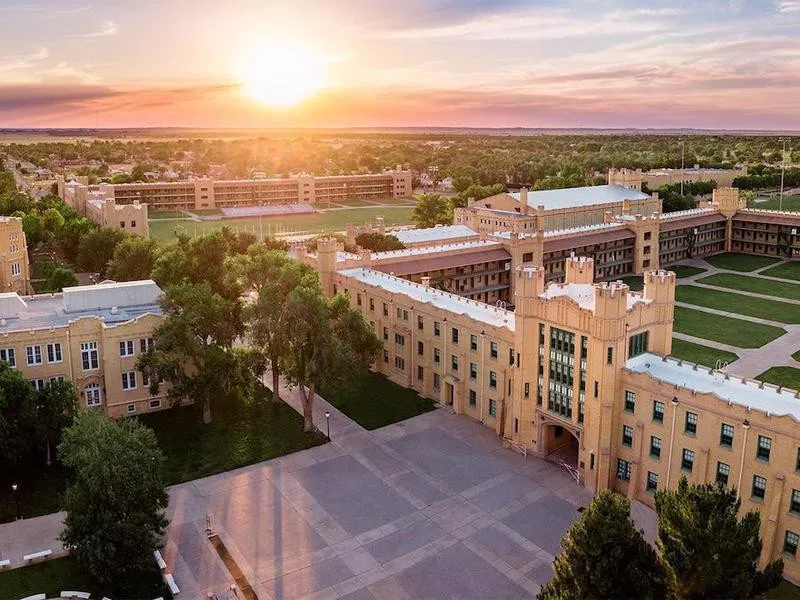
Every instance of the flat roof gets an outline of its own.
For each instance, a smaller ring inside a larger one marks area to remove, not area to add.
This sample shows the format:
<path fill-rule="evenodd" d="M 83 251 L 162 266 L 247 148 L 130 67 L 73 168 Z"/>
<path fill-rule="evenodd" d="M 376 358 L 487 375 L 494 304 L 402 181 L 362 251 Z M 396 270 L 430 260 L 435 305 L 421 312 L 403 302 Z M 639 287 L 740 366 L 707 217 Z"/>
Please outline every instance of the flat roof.
<path fill-rule="evenodd" d="M 342 276 L 395 293 L 400 293 L 414 301 L 432 305 L 455 314 L 460 314 L 491 326 L 502 327 L 514 332 L 515 322 L 515 316 L 513 312 L 469 299 L 451 293 L 428 287 L 394 276 L 371 269 L 365 268 L 354 268 L 337 271 Z"/>
<path fill-rule="evenodd" d="M 466 225 L 450 225 L 448 226 L 438 226 L 430 228 L 402 230 L 388 233 L 396 238 L 404 244 L 409 244 L 427 242 L 431 242 L 456 238 L 471 237 L 479 237 L 479 234 Z"/>
<path fill-rule="evenodd" d="M 624 368 L 632 372 L 648 374 L 656 380 L 700 393 L 710 393 L 727 402 L 773 415 L 780 416 L 788 415 L 800 421 L 800 402 L 794 390 L 782 389 L 758 381 L 735 378 L 702 366 L 650 353 L 646 353 L 627 360 Z"/>
<path fill-rule="evenodd" d="M 387 260 L 397 258 L 413 256 L 419 256 L 434 253 L 443 253 L 453 251 L 471 249 L 485 249 L 502 247 L 501 242 L 486 240 L 473 240 L 433 246 L 427 246 L 408 248 L 400 250 L 377 252 L 371 254 L 371 260 Z"/>
<path fill-rule="evenodd" d="M 626 200 L 647 200 L 650 196 L 638 190 L 615 184 L 609 185 L 590 186 L 552 190 L 528 191 L 528 206 L 535 208 L 542 206 L 548 210 L 579 206 L 585 206 L 597 204 L 617 203 Z M 520 201 L 520 192 L 515 192 L 508 194 L 518 202 Z"/>
<path fill-rule="evenodd" d="M 616 282 L 607 282 L 598 284 L 554 283 L 550 283 L 539 297 L 543 299 L 548 300 L 561 297 L 565 297 L 570 299 L 584 309 L 594 311 L 595 307 L 595 287 L 600 287 L 607 286 L 612 287 L 619 284 Z M 645 299 L 641 293 L 630 291 L 629 289 L 625 292 L 620 288 L 619 293 L 627 293 L 626 300 L 626 304 L 627 310 L 631 310 L 636 304 L 641 303 L 649 304 L 652 301 Z"/>

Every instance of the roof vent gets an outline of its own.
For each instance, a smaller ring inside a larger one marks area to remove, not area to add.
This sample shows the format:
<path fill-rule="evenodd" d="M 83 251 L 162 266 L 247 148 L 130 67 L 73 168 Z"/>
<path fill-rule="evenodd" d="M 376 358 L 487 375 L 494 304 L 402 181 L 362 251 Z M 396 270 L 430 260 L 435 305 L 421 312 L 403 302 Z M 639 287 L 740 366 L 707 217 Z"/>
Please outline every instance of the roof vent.
<path fill-rule="evenodd" d="M 119 312 L 119 308 L 115 306 L 112 306 L 110 310 L 111 314 L 114 315 L 118 314 Z"/>
<path fill-rule="evenodd" d="M 0 319 L 0 326 L 6 326 L 7 324 L 7 320 L 5 318 L 1 318 L 3 319 Z"/>

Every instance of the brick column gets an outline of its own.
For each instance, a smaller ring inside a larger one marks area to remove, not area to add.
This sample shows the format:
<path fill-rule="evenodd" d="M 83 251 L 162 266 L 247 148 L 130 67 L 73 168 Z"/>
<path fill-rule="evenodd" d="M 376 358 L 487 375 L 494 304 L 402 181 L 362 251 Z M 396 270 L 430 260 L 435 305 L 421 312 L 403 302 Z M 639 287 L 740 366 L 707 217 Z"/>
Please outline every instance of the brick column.
<path fill-rule="evenodd" d="M 759 567 L 764 568 L 775 554 L 775 546 L 778 540 L 776 535 L 782 500 L 784 492 L 785 478 L 785 474 L 779 473 L 774 478 L 774 483 L 772 495 L 772 500 L 769 509 L 764 532 L 762 551 L 759 561 Z"/>

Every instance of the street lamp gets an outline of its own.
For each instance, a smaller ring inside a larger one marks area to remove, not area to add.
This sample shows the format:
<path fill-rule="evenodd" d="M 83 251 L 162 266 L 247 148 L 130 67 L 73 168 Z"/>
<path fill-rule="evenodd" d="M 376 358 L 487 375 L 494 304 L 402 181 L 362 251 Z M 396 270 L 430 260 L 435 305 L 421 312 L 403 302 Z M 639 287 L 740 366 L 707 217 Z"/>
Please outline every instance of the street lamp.
<path fill-rule="evenodd" d="M 325 414 L 326 421 L 327 427 L 327 436 L 330 441 L 330 412 L 326 411 Z"/>
<path fill-rule="evenodd" d="M 18 520 L 22 518 L 20 512 L 18 493 L 18 484 L 14 482 L 11 486 L 12 490 L 12 494 L 14 498 L 15 502 L 16 510 L 16 519 Z"/>

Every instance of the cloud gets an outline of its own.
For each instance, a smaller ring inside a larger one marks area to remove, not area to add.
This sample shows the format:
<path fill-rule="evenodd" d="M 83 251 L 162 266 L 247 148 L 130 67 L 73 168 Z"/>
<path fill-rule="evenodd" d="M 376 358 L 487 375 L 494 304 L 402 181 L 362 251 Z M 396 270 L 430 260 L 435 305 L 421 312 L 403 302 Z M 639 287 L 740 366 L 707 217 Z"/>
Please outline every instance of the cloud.
<path fill-rule="evenodd" d="M 97 31 L 81 34 L 71 34 L 71 37 L 74 37 L 86 39 L 93 39 L 113 36 L 118 34 L 118 25 L 112 21 L 104 21 Z"/>
<path fill-rule="evenodd" d="M 783 13 L 800 13 L 800 0 L 784 0 L 779 2 L 777 8 L 778 12 Z"/>
<path fill-rule="evenodd" d="M 6 73 L 10 71 L 14 71 L 25 70 L 35 66 L 35 62 L 47 59 L 50 55 L 49 50 L 42 46 L 35 46 L 31 52 L 27 52 L 17 53 L 0 57 L 0 73 Z"/>

